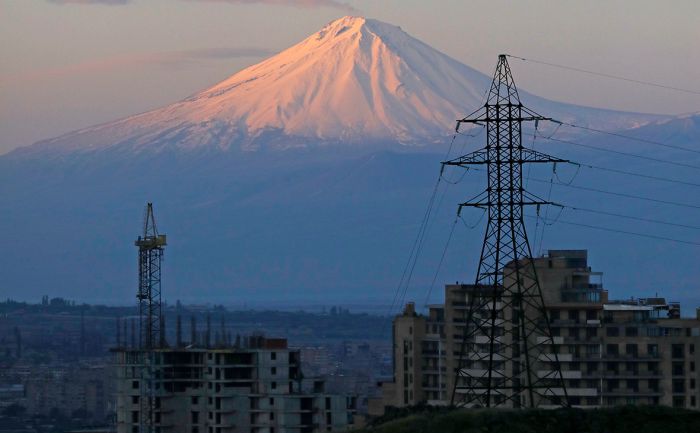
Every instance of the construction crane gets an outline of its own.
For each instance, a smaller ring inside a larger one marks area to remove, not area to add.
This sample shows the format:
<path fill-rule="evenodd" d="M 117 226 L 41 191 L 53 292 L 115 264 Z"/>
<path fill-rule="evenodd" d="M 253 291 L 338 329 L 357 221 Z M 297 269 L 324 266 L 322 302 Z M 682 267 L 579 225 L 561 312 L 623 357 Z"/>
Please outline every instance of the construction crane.
<path fill-rule="evenodd" d="M 163 325 L 161 298 L 161 272 L 164 248 L 167 244 L 165 234 L 159 234 L 157 228 L 152 205 L 149 201 L 146 208 L 143 229 L 143 235 L 138 237 L 134 244 L 138 247 L 139 281 L 137 296 L 139 312 L 139 352 L 142 358 L 141 364 L 140 407 L 141 405 L 140 433 L 155 433 L 155 412 L 157 408 L 157 404 L 154 369 L 155 359 L 155 349 L 164 346 Z"/>

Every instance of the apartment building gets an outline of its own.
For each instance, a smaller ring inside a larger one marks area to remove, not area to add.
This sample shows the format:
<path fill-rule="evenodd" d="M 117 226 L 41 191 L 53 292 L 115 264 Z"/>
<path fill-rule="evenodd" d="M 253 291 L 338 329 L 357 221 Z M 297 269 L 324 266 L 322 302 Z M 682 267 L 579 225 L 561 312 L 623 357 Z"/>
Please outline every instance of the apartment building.
<path fill-rule="evenodd" d="M 150 374 L 142 367 L 143 353 L 137 349 L 115 348 L 117 387 L 117 433 L 139 432 L 139 425 L 147 418 L 142 399 L 153 388 L 155 407 L 153 418 L 156 432 L 219 433 L 249 432 L 254 433 L 304 433 L 348 430 L 354 423 L 356 397 L 325 393 L 323 381 L 303 378 L 300 366 L 300 351 L 288 348 L 286 339 L 272 339 L 261 337 L 249 337 L 240 347 L 230 346 L 213 348 L 195 347 L 160 348 L 155 350 Z M 148 389 L 147 375 L 153 378 L 153 387 Z"/>
<path fill-rule="evenodd" d="M 561 386 L 553 391 L 567 396 L 571 405 L 581 407 L 594 407 L 624 405 L 664 405 L 698 410 L 700 396 L 698 364 L 700 360 L 700 310 L 694 318 L 680 318 L 680 305 L 658 297 L 653 298 L 610 301 L 602 283 L 602 273 L 590 270 L 586 250 L 550 250 L 547 255 L 533 259 L 550 320 L 555 348 L 562 371 L 566 392 Z M 445 304 L 429 306 L 427 314 L 418 314 L 413 304 L 406 305 L 403 313 L 395 318 L 393 324 L 394 360 L 394 381 L 382 384 L 382 399 L 370 402 L 371 413 L 380 414 L 385 406 L 399 407 L 425 403 L 436 405 L 449 404 L 458 374 L 465 314 L 470 297 L 483 290 L 467 284 L 445 285 Z M 479 343 L 486 335 L 476 335 L 471 343 Z"/>

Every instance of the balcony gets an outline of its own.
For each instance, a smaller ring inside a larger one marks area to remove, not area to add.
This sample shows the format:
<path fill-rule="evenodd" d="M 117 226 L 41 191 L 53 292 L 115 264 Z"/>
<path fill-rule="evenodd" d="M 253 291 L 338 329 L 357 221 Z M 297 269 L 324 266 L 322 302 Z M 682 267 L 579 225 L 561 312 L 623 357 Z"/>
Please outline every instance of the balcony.
<path fill-rule="evenodd" d="M 582 377 L 581 371 L 577 370 L 565 370 L 561 372 L 562 378 L 567 379 L 581 379 Z M 536 373 L 538 378 L 556 378 L 558 375 L 556 371 L 550 370 L 538 370 Z"/>

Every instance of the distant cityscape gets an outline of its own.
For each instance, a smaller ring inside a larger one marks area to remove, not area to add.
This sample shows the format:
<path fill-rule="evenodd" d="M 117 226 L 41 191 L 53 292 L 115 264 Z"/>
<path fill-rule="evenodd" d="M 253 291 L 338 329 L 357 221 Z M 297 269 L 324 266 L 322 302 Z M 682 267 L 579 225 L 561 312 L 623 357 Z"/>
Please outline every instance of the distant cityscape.
<path fill-rule="evenodd" d="M 136 316 L 134 307 L 114 307 L 80 304 L 61 298 L 45 298 L 34 304 L 7 300 L 0 303 L 0 415 L 0 431 L 55 432 L 74 428 L 101 427 L 109 430 L 116 426 L 117 388 L 114 366 L 118 338 L 128 345 Z M 352 312 L 341 306 L 330 306 L 325 313 L 262 311 L 233 311 L 221 306 L 188 306 L 177 303 L 165 308 L 167 345 L 177 348 L 177 323 L 179 317 L 182 324 L 181 330 L 188 342 L 192 334 L 191 323 L 196 323 L 196 333 L 203 346 L 207 336 L 207 321 L 209 321 L 210 347 L 242 345 L 251 338 L 283 338 L 300 357 L 299 367 L 304 376 L 323 378 L 325 392 L 346 395 L 360 396 L 354 404 L 358 413 L 366 413 L 368 396 L 378 396 L 377 383 L 392 376 L 390 325 L 388 317 Z"/>

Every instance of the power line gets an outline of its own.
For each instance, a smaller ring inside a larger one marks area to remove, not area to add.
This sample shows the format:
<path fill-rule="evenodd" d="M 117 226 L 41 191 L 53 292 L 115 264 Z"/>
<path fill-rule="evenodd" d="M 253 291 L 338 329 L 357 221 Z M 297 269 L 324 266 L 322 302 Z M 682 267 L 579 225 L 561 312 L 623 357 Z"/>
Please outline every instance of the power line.
<path fill-rule="evenodd" d="M 401 293 L 405 281 L 406 285 L 406 289 L 408 287 L 422 244 L 426 229 L 427 223 L 430 217 L 440 183 L 442 179 L 442 171 L 437 179 L 430 198 L 418 231 L 410 252 L 409 257 L 405 266 L 399 282 L 395 291 L 387 316 L 391 318 L 395 307 Z"/>
<path fill-rule="evenodd" d="M 680 180 L 645 174 L 616 169 L 588 164 L 582 163 L 573 163 L 581 167 L 615 173 L 625 175 L 649 179 L 653 180 L 666 182 L 683 185 L 696 187 L 700 187 L 700 183 L 689 182 Z"/>
<path fill-rule="evenodd" d="M 577 211 L 586 212 L 627 219 L 653 223 L 684 228 L 696 230 L 700 230 L 700 226 L 690 225 L 670 222 L 666 221 L 647 218 L 604 211 L 592 209 L 570 206 L 564 206 L 562 207 Z"/>
<path fill-rule="evenodd" d="M 435 273 L 425 299 L 425 306 L 427 306 L 431 294 L 439 274 L 441 269 L 448 249 L 456 226 L 458 221 L 459 215 L 457 215 L 453 223 L 448 237 L 441 256 Z"/>
<path fill-rule="evenodd" d="M 576 185 L 559 181 L 555 185 L 588 191 L 634 199 L 678 206 L 696 209 L 700 209 L 700 205 L 676 202 L 664 200 L 624 193 L 604 190 L 588 187 Z M 610 169 L 584 164 L 579 164 L 584 167 L 593 168 L 604 170 L 614 171 L 614 169 Z M 549 180 L 534 178 L 531 177 L 530 180 L 541 183 L 551 184 Z M 677 183 L 683 183 L 685 182 L 672 180 L 671 179 L 659 178 L 648 176 L 654 179 Z M 621 173 L 646 177 L 646 176 L 640 174 L 624 172 L 620 171 Z M 470 170 L 475 171 L 485 171 L 482 169 L 470 167 Z M 693 186 L 700 186 L 700 184 L 696 184 L 688 183 Z M 571 163 L 575 165 L 579 163 Z"/>
<path fill-rule="evenodd" d="M 700 150 L 669 144 L 657 141 L 635 137 L 615 132 L 606 131 L 598 129 L 566 122 L 555 119 L 551 119 L 552 122 L 590 131 L 598 133 L 640 142 L 685 151 L 700 154 Z"/>
<path fill-rule="evenodd" d="M 624 152 L 576 142 L 568 140 L 558 139 L 551 136 L 544 136 L 540 135 L 541 138 L 548 140 L 572 145 L 592 149 L 598 151 L 610 153 L 624 156 L 637 158 L 655 162 L 678 166 L 691 169 L 700 170 L 700 166 L 662 159 L 632 153 Z"/>
<path fill-rule="evenodd" d="M 535 63 L 557 68 L 593 75 L 595 75 L 618 80 L 654 87 L 677 91 L 691 94 L 700 95 L 700 91 L 687 89 L 646 81 L 605 73 L 574 67 L 537 60 L 532 59 L 528 59 L 521 57 L 507 54 L 507 56 L 516 59 L 527 62 Z"/>
<path fill-rule="evenodd" d="M 552 224 L 556 222 L 569 225 L 582 227 L 605 231 L 636 236 L 640 237 L 686 244 L 700 246 L 700 242 L 691 241 L 661 236 L 653 235 L 642 233 L 616 229 L 600 226 L 569 221 L 559 219 L 558 221 L 551 220 Z M 534 219 L 536 216 L 527 215 L 526 218 Z"/>
<path fill-rule="evenodd" d="M 676 202 L 664 200 L 624 193 L 603 190 L 595 188 L 573 185 L 569 185 L 562 183 L 558 183 L 555 185 L 561 186 L 594 192 L 616 196 L 652 202 L 696 209 L 700 209 L 700 205 Z M 541 179 L 531 178 L 532 181 L 543 183 L 549 183 L 549 181 Z"/>

